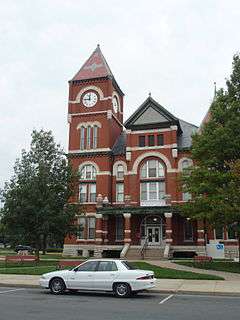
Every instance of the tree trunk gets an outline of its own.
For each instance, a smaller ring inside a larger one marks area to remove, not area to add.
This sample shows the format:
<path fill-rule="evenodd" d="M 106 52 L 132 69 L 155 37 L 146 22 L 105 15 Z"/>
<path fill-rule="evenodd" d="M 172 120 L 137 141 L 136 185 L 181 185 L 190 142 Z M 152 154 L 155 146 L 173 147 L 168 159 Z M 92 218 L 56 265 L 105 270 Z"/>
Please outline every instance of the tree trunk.
<path fill-rule="evenodd" d="M 36 251 L 35 249 L 35 255 L 38 259 L 39 261 L 39 257 L 40 245 L 39 243 L 36 243 L 35 247 Z"/>
<path fill-rule="evenodd" d="M 47 241 L 47 237 L 45 234 L 43 237 L 43 247 L 42 254 L 45 255 L 46 253 Z"/>

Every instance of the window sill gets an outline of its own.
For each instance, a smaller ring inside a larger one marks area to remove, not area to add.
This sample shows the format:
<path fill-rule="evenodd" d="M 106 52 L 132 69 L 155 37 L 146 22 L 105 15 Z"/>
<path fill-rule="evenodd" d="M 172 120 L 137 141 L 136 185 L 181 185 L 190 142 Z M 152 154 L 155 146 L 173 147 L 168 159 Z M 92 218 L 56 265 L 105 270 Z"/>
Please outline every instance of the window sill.
<path fill-rule="evenodd" d="M 144 206 L 142 207 L 147 206 L 166 206 L 166 201 L 164 200 L 148 200 L 146 201 L 140 201 L 140 206 Z"/>

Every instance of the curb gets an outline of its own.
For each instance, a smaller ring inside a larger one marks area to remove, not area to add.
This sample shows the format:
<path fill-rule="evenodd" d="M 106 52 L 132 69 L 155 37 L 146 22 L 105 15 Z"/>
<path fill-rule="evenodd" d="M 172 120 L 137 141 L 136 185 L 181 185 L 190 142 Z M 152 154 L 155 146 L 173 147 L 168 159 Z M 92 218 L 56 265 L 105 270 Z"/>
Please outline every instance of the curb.
<path fill-rule="evenodd" d="M 167 290 L 163 290 L 151 289 L 146 292 L 152 293 L 163 294 L 188 295 L 197 295 L 223 296 L 236 297 L 240 297 L 240 292 L 235 293 L 231 292 L 218 292 L 198 291 L 185 291 Z M 0 286 L 7 287 L 12 287 L 31 288 L 36 288 L 44 290 L 44 288 L 41 288 L 40 285 L 32 284 L 14 284 L 4 283 L 0 283 Z"/>

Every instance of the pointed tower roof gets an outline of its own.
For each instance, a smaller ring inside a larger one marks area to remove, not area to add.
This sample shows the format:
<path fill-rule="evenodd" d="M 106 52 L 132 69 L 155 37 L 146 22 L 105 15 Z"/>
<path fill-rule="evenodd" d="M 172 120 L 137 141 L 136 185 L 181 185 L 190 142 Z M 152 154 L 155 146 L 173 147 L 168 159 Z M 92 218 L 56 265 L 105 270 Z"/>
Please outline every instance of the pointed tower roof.
<path fill-rule="evenodd" d="M 113 78 L 115 78 L 114 77 L 107 63 L 105 58 L 102 53 L 99 45 L 97 45 L 97 47 L 86 62 L 85 62 L 81 68 L 73 78 L 71 81 L 85 80 L 90 79 L 105 77 L 109 76 Z"/>

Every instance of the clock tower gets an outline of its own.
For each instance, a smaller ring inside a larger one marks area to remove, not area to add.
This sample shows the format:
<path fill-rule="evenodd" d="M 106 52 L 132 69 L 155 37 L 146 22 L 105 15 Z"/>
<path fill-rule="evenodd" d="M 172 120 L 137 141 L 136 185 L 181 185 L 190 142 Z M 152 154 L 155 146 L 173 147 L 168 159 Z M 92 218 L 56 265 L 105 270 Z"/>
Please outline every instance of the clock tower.
<path fill-rule="evenodd" d="M 92 164 L 97 175 L 101 175 L 101 179 L 96 179 L 96 194 L 100 193 L 111 201 L 111 181 L 112 159 L 112 148 L 117 139 L 123 131 L 123 93 L 117 83 L 102 53 L 99 44 L 87 61 L 83 65 L 69 83 L 68 122 L 69 120 L 69 157 L 74 168 L 79 170 L 88 164 Z M 88 199 L 86 202 L 93 202 Z M 76 201 L 78 200 L 76 195 Z"/>

